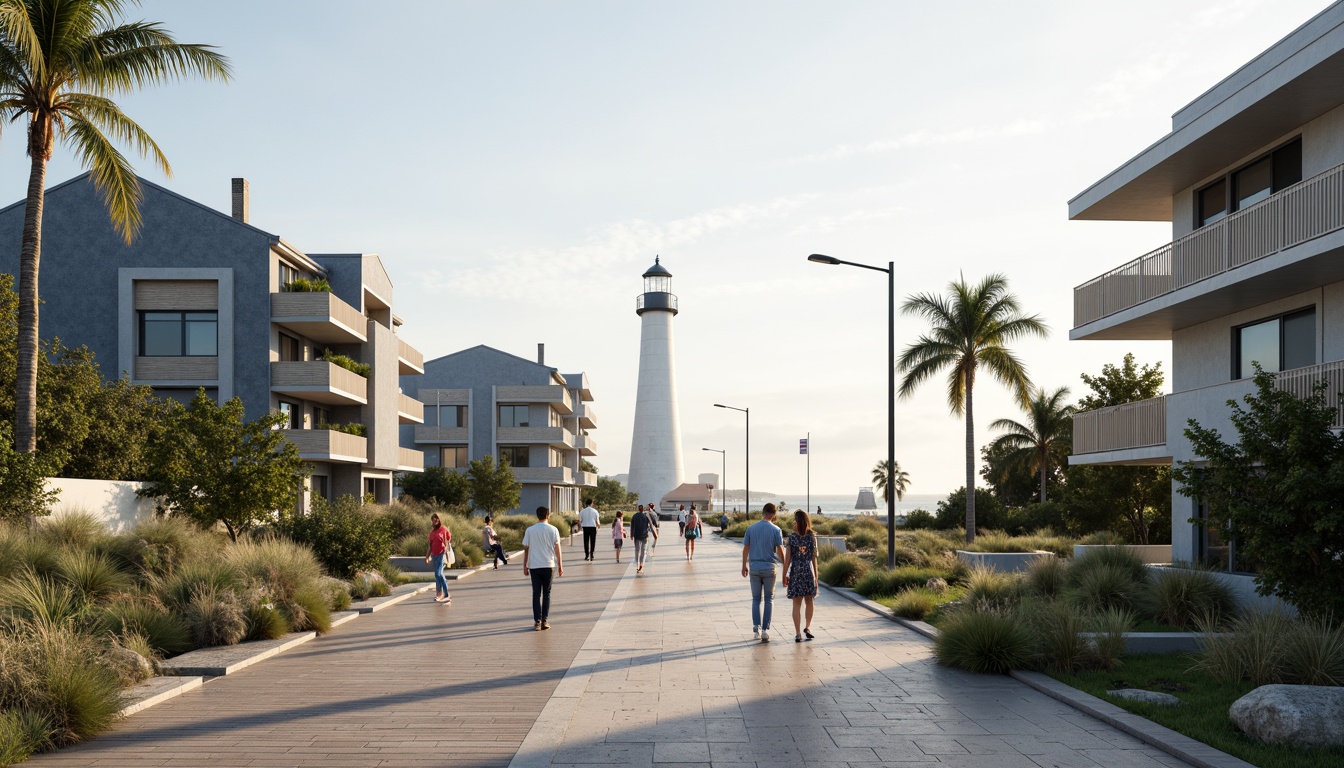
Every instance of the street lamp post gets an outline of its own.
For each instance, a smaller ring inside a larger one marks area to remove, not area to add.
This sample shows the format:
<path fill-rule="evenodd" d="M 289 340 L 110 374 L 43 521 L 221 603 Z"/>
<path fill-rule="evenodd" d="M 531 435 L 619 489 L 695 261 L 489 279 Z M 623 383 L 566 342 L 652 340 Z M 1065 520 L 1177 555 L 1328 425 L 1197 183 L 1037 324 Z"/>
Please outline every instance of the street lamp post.
<path fill-rule="evenodd" d="M 720 513 L 726 515 L 726 449 L 722 449 L 702 448 L 703 451 L 718 452 L 721 454 L 722 464 L 722 473 L 720 477 L 721 505 Z"/>
<path fill-rule="evenodd" d="M 749 444 L 749 408 L 740 408 L 732 406 L 720 404 L 714 404 L 714 407 L 729 409 L 745 413 L 745 501 L 744 505 L 746 514 L 746 519 L 750 520 L 750 493 L 749 470 L 750 463 Z"/>
<path fill-rule="evenodd" d="M 894 286 L 894 262 L 889 262 L 886 269 L 865 264 L 846 261 L 820 254 L 810 254 L 807 261 L 830 265 L 847 265 L 887 273 L 889 309 L 888 316 L 889 357 L 888 370 L 888 458 L 888 470 L 886 490 L 888 513 L 888 569 L 895 568 L 895 465 L 894 446 L 895 420 L 894 412 L 895 392 Z"/>

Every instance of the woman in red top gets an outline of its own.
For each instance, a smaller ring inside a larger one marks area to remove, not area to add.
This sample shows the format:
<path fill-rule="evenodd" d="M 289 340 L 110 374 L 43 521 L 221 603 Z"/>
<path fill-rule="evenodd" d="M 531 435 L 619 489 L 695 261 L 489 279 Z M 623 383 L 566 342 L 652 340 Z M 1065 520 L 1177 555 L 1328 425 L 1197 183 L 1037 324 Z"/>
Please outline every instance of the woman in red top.
<path fill-rule="evenodd" d="M 451 532 L 441 521 L 437 514 L 433 514 L 431 518 L 432 527 L 429 536 L 429 547 L 425 560 L 426 564 L 432 562 L 435 576 L 436 592 L 435 601 L 445 604 L 451 604 L 451 597 L 448 590 L 447 580 L 444 575 L 444 567 L 447 549 L 451 544 Z"/>

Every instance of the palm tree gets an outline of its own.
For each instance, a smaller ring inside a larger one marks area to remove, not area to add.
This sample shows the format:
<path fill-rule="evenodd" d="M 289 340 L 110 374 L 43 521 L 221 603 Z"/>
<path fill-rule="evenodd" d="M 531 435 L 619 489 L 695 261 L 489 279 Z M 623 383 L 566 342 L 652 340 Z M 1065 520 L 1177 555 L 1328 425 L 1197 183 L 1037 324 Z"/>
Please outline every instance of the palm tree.
<path fill-rule="evenodd" d="M 884 502 L 889 501 L 887 482 L 889 475 L 890 463 L 885 459 L 878 462 L 872 470 L 872 479 L 876 488 L 881 492 Z M 895 465 L 893 485 L 898 502 L 902 499 L 909 483 L 909 474 L 900 468 L 899 461 Z"/>
<path fill-rule="evenodd" d="M 1007 430 L 1004 434 L 994 440 L 992 446 L 1005 448 L 1006 463 L 1024 467 L 1030 472 L 1040 474 L 1040 501 L 1047 501 L 1047 480 L 1050 470 L 1063 464 L 1071 450 L 1073 406 L 1064 402 L 1069 393 L 1068 387 L 1061 387 L 1048 395 L 1044 389 L 1035 389 L 1025 410 L 1028 417 L 1026 425 L 1010 419 L 999 419 L 989 426 L 995 430 Z"/>
<path fill-rule="evenodd" d="M 948 295 L 919 294 L 907 298 L 902 307 L 903 313 L 922 316 L 932 325 L 930 331 L 904 350 L 897 365 L 904 374 L 900 389 L 901 398 L 909 397 L 919 384 L 948 368 L 947 401 L 954 414 L 965 416 L 966 501 L 966 541 L 973 544 L 975 536 L 975 458 L 973 388 L 981 366 L 1010 389 L 1023 404 L 1027 403 L 1029 386 L 1025 365 L 1005 346 L 1011 341 L 1030 336 L 1045 336 L 1049 331 L 1038 315 L 1022 315 L 1016 296 L 1008 292 L 1006 277 L 992 273 L 973 286 L 962 277 L 948 285 Z"/>
<path fill-rule="evenodd" d="M 46 171 L 57 137 L 75 152 L 103 197 L 115 230 L 130 244 L 140 227 L 140 185 L 130 164 L 113 142 L 127 143 L 171 176 L 168 160 L 147 132 L 122 112 L 110 97 L 190 75 L 227 81 L 229 74 L 228 60 L 209 46 L 178 43 L 158 22 L 121 23 L 119 18 L 127 0 L 2 0 L 0 15 L 0 114 L 12 121 L 28 117 L 27 150 L 31 162 L 20 258 L 17 409 L 15 435 L 16 451 L 27 453 L 36 449 L 36 401 L 38 338 L 38 281 Z"/>

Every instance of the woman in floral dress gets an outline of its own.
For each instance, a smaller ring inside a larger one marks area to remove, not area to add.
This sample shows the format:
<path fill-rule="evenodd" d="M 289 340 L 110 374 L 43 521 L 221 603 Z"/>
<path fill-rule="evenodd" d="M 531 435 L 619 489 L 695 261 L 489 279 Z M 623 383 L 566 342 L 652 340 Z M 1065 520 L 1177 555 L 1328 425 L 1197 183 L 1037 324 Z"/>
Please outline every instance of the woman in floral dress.
<path fill-rule="evenodd" d="M 795 522 L 794 531 L 789 536 L 785 547 L 784 570 L 784 584 L 787 590 L 787 596 L 793 600 L 793 620 L 795 627 L 795 643 L 814 640 L 810 627 L 814 612 L 814 599 L 817 593 L 817 537 L 811 527 L 809 515 L 803 509 L 797 509 L 794 514 Z M 805 604 L 806 623 L 802 621 L 802 610 Z"/>

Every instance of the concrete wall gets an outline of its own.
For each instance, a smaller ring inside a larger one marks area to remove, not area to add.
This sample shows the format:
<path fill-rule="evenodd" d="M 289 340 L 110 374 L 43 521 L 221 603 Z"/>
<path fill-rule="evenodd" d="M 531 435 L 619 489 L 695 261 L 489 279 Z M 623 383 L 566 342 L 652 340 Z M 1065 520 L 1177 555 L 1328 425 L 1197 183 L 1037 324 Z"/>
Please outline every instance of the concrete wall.
<path fill-rule="evenodd" d="M 138 482 L 59 478 L 47 478 L 46 483 L 47 490 L 56 490 L 60 493 L 53 507 L 53 516 L 74 512 L 87 512 L 101 519 L 112 532 L 122 532 L 133 528 L 138 522 L 152 518 L 154 514 L 154 501 L 135 495 L 147 484 Z"/>

